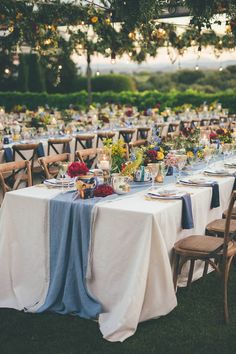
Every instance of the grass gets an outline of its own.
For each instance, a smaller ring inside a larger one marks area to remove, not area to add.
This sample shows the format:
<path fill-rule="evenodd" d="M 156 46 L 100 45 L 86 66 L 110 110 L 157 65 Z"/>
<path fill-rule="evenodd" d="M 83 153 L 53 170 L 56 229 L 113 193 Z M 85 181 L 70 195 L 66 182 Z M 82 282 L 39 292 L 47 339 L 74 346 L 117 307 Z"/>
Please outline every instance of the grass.
<path fill-rule="evenodd" d="M 121 353 L 128 354 L 170 353 L 180 354 L 189 353 L 232 354 L 236 352 L 236 270 L 232 268 L 229 286 L 230 325 L 225 325 L 223 321 L 221 284 L 216 274 L 211 274 L 193 284 L 190 292 L 185 289 L 178 289 L 178 307 L 165 317 L 139 324 L 136 333 L 123 343 L 111 343 L 103 339 L 96 322 L 85 320 L 72 316 L 63 316 L 51 313 L 40 314 L 29 314 L 9 309 L 0 309 L 0 354 L 46 354 L 50 353 L 61 354 L 85 354 L 89 353 L 104 354 L 117 354 Z"/>

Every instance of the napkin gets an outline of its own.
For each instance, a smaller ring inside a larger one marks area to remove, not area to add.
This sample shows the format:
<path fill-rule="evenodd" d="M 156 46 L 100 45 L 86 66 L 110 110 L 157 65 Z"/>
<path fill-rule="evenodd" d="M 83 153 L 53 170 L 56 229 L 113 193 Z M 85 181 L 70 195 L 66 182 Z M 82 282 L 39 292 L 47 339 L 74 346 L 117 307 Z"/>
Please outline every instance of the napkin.
<path fill-rule="evenodd" d="M 184 194 L 186 195 L 181 196 L 182 204 L 182 215 L 181 224 L 183 229 L 192 229 L 194 226 L 192 210 L 192 207 L 191 198 L 189 194 Z"/>
<path fill-rule="evenodd" d="M 4 149 L 4 158 L 6 162 L 12 162 L 13 160 L 13 156 L 12 149 L 9 147 L 5 148 Z"/>
<path fill-rule="evenodd" d="M 40 142 L 38 145 L 37 149 L 37 153 L 38 157 L 44 157 L 45 156 L 44 147 L 43 149 L 43 144 Z"/>
<path fill-rule="evenodd" d="M 212 195 L 211 204 L 210 208 L 216 208 L 220 206 L 219 190 L 219 186 L 217 182 L 216 181 L 201 183 L 195 183 L 190 181 L 192 180 L 186 181 L 182 180 L 181 183 L 195 185 L 193 186 L 208 187 L 212 187 Z M 236 187 L 236 181 L 235 183 L 235 189 Z"/>
<path fill-rule="evenodd" d="M 71 144 L 67 143 L 65 148 L 66 152 L 67 153 L 71 153 L 70 145 Z"/>
<path fill-rule="evenodd" d="M 211 185 L 212 189 L 212 194 L 211 205 L 211 209 L 214 208 L 216 208 L 220 206 L 219 190 L 219 186 L 217 182 L 213 182 Z"/>

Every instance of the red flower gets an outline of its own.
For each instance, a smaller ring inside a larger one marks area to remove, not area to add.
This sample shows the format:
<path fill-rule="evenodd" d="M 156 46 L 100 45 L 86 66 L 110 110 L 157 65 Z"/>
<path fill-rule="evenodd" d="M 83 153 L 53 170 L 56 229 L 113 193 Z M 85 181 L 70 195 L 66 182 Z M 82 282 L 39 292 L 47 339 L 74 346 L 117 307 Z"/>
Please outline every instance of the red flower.
<path fill-rule="evenodd" d="M 211 132 L 209 136 L 210 139 L 216 139 L 217 138 L 217 134 L 215 132 Z"/>
<path fill-rule="evenodd" d="M 219 135 L 225 135 L 225 131 L 222 129 L 220 128 L 216 130 L 216 133 Z"/>
<path fill-rule="evenodd" d="M 72 178 L 81 175 L 86 175 L 89 171 L 89 170 L 84 162 L 72 162 L 68 167 L 68 175 Z"/>
<path fill-rule="evenodd" d="M 114 191 L 112 187 L 108 185 L 104 184 L 100 184 L 102 185 L 98 185 L 98 186 L 94 191 L 94 196 L 99 197 L 105 197 L 114 193 Z"/>

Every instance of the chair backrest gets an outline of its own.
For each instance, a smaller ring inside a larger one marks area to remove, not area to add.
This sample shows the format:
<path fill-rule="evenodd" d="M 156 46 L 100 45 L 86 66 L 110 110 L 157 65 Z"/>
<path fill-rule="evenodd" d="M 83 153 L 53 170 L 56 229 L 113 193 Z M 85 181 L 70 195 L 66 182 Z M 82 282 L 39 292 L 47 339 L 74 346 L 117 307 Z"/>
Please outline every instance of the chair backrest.
<path fill-rule="evenodd" d="M 12 146 L 13 154 L 13 160 L 16 161 L 17 157 L 17 156 L 21 158 L 19 159 L 31 161 L 31 167 L 33 171 L 34 163 L 37 159 L 37 151 L 40 143 L 34 143 L 32 144 L 17 144 Z M 25 152 L 30 152 L 26 154 L 25 153 Z"/>
<path fill-rule="evenodd" d="M 140 139 L 133 142 L 130 142 L 129 145 L 129 149 L 131 149 L 137 147 L 141 147 L 147 145 L 147 142 L 149 142 L 145 139 Z"/>
<path fill-rule="evenodd" d="M 59 166 L 61 162 L 66 162 L 71 160 L 71 156 L 69 153 L 65 153 L 63 154 L 59 154 L 48 156 L 43 157 L 38 159 L 38 161 L 42 168 L 44 172 L 46 180 L 54 177 L 58 174 L 59 170 Z"/>
<path fill-rule="evenodd" d="M 90 168 L 94 167 L 96 162 L 98 151 L 98 149 L 96 148 L 91 148 L 87 149 L 82 149 L 77 151 L 76 153 L 76 157 L 78 157 L 78 160 L 87 164 L 88 168 Z"/>
<path fill-rule="evenodd" d="M 3 197 L 7 191 L 16 190 L 23 181 L 26 182 L 27 186 L 32 186 L 32 180 L 31 165 L 30 161 L 26 160 L 22 160 L 18 161 L 10 162 L 0 164 L 0 183 L 3 193 Z"/>
<path fill-rule="evenodd" d="M 228 243 L 232 238 L 236 236 L 236 235 L 230 234 L 230 224 L 232 220 L 232 218 L 231 218 L 234 205 L 236 198 L 236 191 L 233 191 L 231 197 L 228 208 L 227 213 L 225 226 L 224 237 L 224 252 L 227 252 L 227 249 Z"/>
<path fill-rule="evenodd" d="M 65 153 L 70 153 L 70 145 L 69 145 L 72 140 L 72 138 L 52 138 L 48 139 L 48 149 L 47 154 L 50 155 L 50 148 L 52 148 L 56 154 Z M 56 146 L 61 146 L 62 148 L 62 152 L 59 151 Z"/>

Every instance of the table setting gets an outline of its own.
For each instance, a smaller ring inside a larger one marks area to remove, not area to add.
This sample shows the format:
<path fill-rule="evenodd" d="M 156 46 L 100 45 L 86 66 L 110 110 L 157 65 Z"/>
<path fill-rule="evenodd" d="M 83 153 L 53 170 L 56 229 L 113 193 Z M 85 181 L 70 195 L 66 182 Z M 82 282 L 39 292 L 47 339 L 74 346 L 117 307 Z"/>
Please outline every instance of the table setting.
<path fill-rule="evenodd" d="M 212 165 L 192 171 L 187 169 L 187 155 L 180 151 L 172 151 L 163 144 L 158 146 L 153 143 L 144 149 L 136 149 L 128 161 L 124 158 L 122 144 L 118 141 L 104 147 L 99 156 L 97 166 L 91 170 L 82 162 L 78 161 L 62 165 L 57 178 L 45 180 L 43 184 L 25 189 L 7 193 L 0 212 L 0 231 L 2 236 L 0 244 L 0 279 L 2 286 L 0 290 L 0 307 L 6 306 L 29 312 L 40 313 L 47 311 L 78 315 L 84 318 L 97 319 L 104 339 L 111 341 L 122 341 L 134 334 L 139 322 L 166 315 L 178 304 L 172 280 L 172 249 L 175 242 L 191 233 L 202 234 L 208 222 L 220 217 L 227 206 L 234 184 L 235 178 L 228 174 L 206 176 L 202 171 L 213 169 Z M 222 169 L 225 163 L 234 163 L 234 157 L 215 162 L 214 168 Z M 200 276 L 201 266 L 194 272 L 194 280 Z M 179 283 L 185 284 L 185 273 Z M 34 228 L 26 221 L 30 219 L 34 223 Z M 12 273 L 11 279 L 6 275 Z"/>

